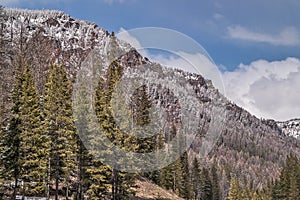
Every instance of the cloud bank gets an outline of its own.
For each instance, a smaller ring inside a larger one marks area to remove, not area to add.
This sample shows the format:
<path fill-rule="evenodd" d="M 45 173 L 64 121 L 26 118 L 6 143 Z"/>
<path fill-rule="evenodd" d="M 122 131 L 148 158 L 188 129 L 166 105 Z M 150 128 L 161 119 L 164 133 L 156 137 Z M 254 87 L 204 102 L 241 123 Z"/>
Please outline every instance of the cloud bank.
<path fill-rule="evenodd" d="M 0 5 L 6 6 L 10 6 L 19 4 L 21 1 L 22 0 L 0 0 Z"/>
<path fill-rule="evenodd" d="M 240 106 L 243 107 L 258 117 L 266 118 L 270 118 L 278 120 L 285 120 L 300 117 L 300 60 L 296 58 L 287 58 L 286 60 L 269 62 L 264 60 L 259 60 L 247 65 L 241 64 L 234 72 L 226 72 L 223 74 L 223 78 L 226 90 L 227 96 L 229 98 Z"/>
<path fill-rule="evenodd" d="M 227 28 L 227 29 L 229 37 L 233 39 L 244 40 L 248 41 L 257 42 L 267 43 L 272 45 L 291 46 L 300 45 L 300 36 L 299 32 L 296 28 L 292 27 L 288 27 L 283 29 L 279 34 L 271 35 L 273 34 L 260 33 L 249 30 L 248 29 L 241 26 L 231 26 Z"/>
<path fill-rule="evenodd" d="M 48 0 L 0 0 L 0 5 L 1 5 L 9 7 L 18 6 L 22 6 L 20 5 L 25 6 L 26 4 L 26 6 L 30 5 L 29 6 L 37 5 L 35 4 L 41 5 L 54 4 L 68 1 L 70 0 L 50 0 L 52 1 Z"/>

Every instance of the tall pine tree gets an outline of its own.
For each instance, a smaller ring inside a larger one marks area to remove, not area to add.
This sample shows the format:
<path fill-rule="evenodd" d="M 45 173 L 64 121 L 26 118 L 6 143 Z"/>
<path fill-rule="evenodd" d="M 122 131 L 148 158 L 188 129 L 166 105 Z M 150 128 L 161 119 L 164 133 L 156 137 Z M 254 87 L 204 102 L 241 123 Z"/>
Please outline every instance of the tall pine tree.
<path fill-rule="evenodd" d="M 72 112 L 72 86 L 70 81 L 68 80 L 66 71 L 62 66 L 52 65 L 48 74 L 45 89 L 44 103 L 43 107 L 45 115 L 45 128 L 49 137 L 51 142 L 50 146 L 49 173 L 49 179 L 55 183 L 55 199 L 58 200 L 59 186 L 64 186 L 66 189 L 65 193 L 66 193 L 67 198 L 70 187 L 71 176 L 76 173 L 76 155 L 74 147 L 76 147 L 76 132 Z"/>
<path fill-rule="evenodd" d="M 220 194 L 219 180 L 217 172 L 217 165 L 216 160 L 214 160 L 211 166 L 211 174 L 212 186 L 213 200 L 219 200 L 221 199 Z"/>
<path fill-rule="evenodd" d="M 109 140 L 115 145 L 124 150 L 130 151 L 136 149 L 136 140 L 131 136 L 121 131 L 116 122 L 113 116 L 112 105 L 112 96 L 117 84 L 121 77 L 123 72 L 123 68 L 114 60 L 109 66 L 106 75 L 106 82 L 101 77 L 98 85 L 96 93 L 95 108 L 98 120 L 100 124 L 101 129 Z M 125 173 L 121 172 L 116 169 L 112 168 L 111 171 L 111 181 L 112 199 L 116 200 L 129 198 L 131 192 L 131 188 L 134 184 L 135 174 Z M 112 152 L 108 149 L 105 153 L 109 156 Z M 120 160 L 116 160 L 116 165 L 118 165 L 118 162 L 123 162 Z M 105 172 L 105 169 L 102 170 Z"/>
<path fill-rule="evenodd" d="M 1 157 L 6 170 L 2 171 L 6 174 L 6 177 L 12 177 L 14 182 L 13 197 L 14 199 L 18 189 L 19 182 L 17 181 L 21 180 L 22 186 L 21 190 L 19 192 L 25 196 L 44 195 L 46 190 L 47 170 L 47 160 L 49 153 L 48 138 L 41 129 L 41 115 L 39 101 L 39 97 L 35 88 L 33 77 L 28 66 L 24 68 L 20 65 L 19 69 L 19 73 L 17 77 L 17 83 L 13 92 L 13 98 L 12 117 L 9 124 L 9 129 L 4 131 L 2 139 L 2 152 Z"/>
<path fill-rule="evenodd" d="M 23 182 L 23 191 L 24 195 L 34 196 L 41 195 L 45 194 L 47 175 L 47 163 L 49 152 L 49 142 L 48 138 L 41 128 L 42 127 L 40 106 L 39 101 L 39 97 L 35 88 L 33 76 L 31 74 L 29 67 L 26 67 L 23 73 L 23 77 L 21 89 L 22 90 L 22 94 L 20 98 L 19 117 L 21 122 L 20 126 L 21 130 L 19 140 L 20 138 L 19 149 L 20 157 L 19 161 L 20 167 L 20 177 Z"/>
<path fill-rule="evenodd" d="M 200 199 L 200 185 L 201 173 L 200 169 L 199 162 L 196 157 L 195 157 L 192 164 L 191 175 L 192 188 L 193 194 L 193 199 Z"/>
<path fill-rule="evenodd" d="M 6 177 L 5 182 L 9 181 L 13 181 L 14 183 L 13 187 L 13 191 L 11 199 L 15 199 L 18 189 L 18 183 L 20 176 L 20 170 L 21 168 L 19 160 L 20 158 L 20 153 L 19 149 L 20 145 L 20 135 L 22 130 L 21 128 L 20 111 L 22 91 L 22 87 L 24 80 L 22 73 L 23 68 L 22 63 L 22 59 L 20 59 L 16 77 L 16 81 L 17 83 L 14 88 L 12 94 L 12 101 L 13 105 L 11 109 L 12 116 L 9 121 L 9 125 L 8 130 L 3 131 L 2 142 L 2 146 L 1 159 L 3 163 L 4 169 L 2 176 Z M 9 176 L 12 180 L 7 179 Z"/>
<path fill-rule="evenodd" d="M 242 200 L 242 193 L 241 188 L 237 179 L 233 178 L 232 178 L 230 183 L 230 187 L 228 195 L 228 200 Z"/>
<path fill-rule="evenodd" d="M 210 200 L 214 199 L 213 198 L 212 187 L 211 180 L 210 178 L 208 168 L 207 170 L 204 166 L 201 171 L 200 186 L 200 193 L 201 199 Z"/>

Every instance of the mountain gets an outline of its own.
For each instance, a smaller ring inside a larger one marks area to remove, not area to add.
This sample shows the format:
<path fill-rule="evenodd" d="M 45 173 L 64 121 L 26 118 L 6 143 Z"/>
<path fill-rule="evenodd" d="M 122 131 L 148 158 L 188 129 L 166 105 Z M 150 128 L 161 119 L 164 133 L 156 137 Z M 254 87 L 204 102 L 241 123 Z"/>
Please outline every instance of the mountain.
<path fill-rule="evenodd" d="M 40 11 L 33 11 L 14 9 L 5 9 L 2 16 L 0 35 L 1 49 L 0 68 L 1 88 L 1 110 L 0 117 L 3 129 L 7 129 L 11 115 L 10 110 L 12 105 L 11 92 L 17 83 L 15 79 L 19 65 L 27 65 L 31 66 L 37 90 L 43 97 L 46 77 L 50 64 L 62 64 L 67 71 L 68 77 L 73 83 L 83 74 L 87 76 L 85 84 L 89 85 L 94 91 L 93 84 L 98 85 L 94 81 L 95 77 L 102 77 L 104 82 L 108 84 L 109 79 L 106 73 L 111 63 L 116 63 L 123 71 L 124 80 L 137 80 L 144 78 L 149 81 L 147 93 L 154 106 L 165 113 L 160 119 L 165 122 L 164 130 L 165 143 L 172 140 L 171 129 L 178 133 L 185 126 L 189 125 L 195 133 L 195 137 L 187 152 L 190 169 L 193 161 L 196 157 L 201 167 L 211 169 L 214 162 L 217 167 L 218 184 L 221 189 L 220 195 L 222 199 L 226 198 L 230 185 L 230 180 L 235 177 L 241 182 L 243 187 L 247 187 L 253 190 L 262 190 L 271 182 L 279 178 L 281 169 L 288 155 L 300 156 L 300 142 L 296 139 L 299 135 L 299 120 L 291 120 L 287 122 L 276 122 L 272 120 L 262 120 L 253 115 L 230 101 L 214 88 L 212 82 L 199 75 L 175 69 L 166 68 L 143 57 L 127 43 L 120 41 L 116 37 L 94 23 L 75 19 L 63 12 L 46 10 Z M 182 111 L 190 106 L 197 109 L 188 113 L 184 113 L 184 116 L 198 116 L 187 120 L 182 120 Z M 191 100 L 181 99 L 179 94 L 193 97 Z M 204 139 L 207 135 L 213 137 L 209 143 Z M 125 81 L 120 87 L 127 86 Z M 166 143 L 166 148 L 172 149 Z M 217 134 L 210 135 L 211 131 Z M 94 68 L 96 63 L 99 68 Z M 206 143 L 210 148 L 206 149 Z"/>

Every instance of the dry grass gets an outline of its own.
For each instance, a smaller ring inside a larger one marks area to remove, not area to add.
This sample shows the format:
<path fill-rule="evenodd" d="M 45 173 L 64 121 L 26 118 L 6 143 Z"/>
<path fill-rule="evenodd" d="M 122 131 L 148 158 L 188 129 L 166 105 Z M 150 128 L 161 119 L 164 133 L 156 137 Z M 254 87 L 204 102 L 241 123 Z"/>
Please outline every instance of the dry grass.
<path fill-rule="evenodd" d="M 134 200 L 184 200 L 184 199 L 179 197 L 174 193 L 172 191 L 168 191 L 160 187 L 146 179 L 142 178 L 141 178 L 136 181 L 136 185 L 139 187 L 134 189 L 136 193 L 136 197 L 131 198 Z"/>

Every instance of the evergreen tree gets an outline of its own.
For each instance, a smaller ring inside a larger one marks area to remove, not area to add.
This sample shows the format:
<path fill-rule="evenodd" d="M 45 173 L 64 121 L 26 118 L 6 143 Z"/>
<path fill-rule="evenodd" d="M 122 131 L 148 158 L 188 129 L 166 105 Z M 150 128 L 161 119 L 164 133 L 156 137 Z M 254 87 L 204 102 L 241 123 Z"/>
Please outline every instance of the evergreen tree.
<path fill-rule="evenodd" d="M 136 139 L 129 135 L 121 131 L 115 121 L 111 108 L 113 107 L 112 100 L 112 96 L 117 84 L 121 77 L 123 72 L 123 68 L 115 61 L 109 65 L 106 75 L 107 81 L 105 83 L 103 79 L 100 79 L 96 92 L 95 108 L 98 120 L 100 124 L 102 130 L 106 136 L 113 144 L 118 146 L 118 147 L 127 151 L 132 151 L 137 149 L 137 144 Z M 112 200 L 127 199 L 131 192 L 131 188 L 134 184 L 135 174 L 123 173 L 115 169 L 111 169 L 111 178 Z M 105 151 L 106 156 L 111 154 L 109 149 Z M 115 162 L 116 166 L 117 165 L 121 160 Z M 129 159 L 127 162 L 131 162 Z"/>
<path fill-rule="evenodd" d="M 217 172 L 218 167 L 216 161 L 217 160 L 214 160 L 211 167 L 211 174 L 212 186 L 213 200 L 219 200 L 221 199 L 220 194 L 219 180 Z"/>
<path fill-rule="evenodd" d="M 76 140 L 76 145 L 77 153 L 76 151 L 77 159 L 77 175 L 76 180 L 77 178 L 76 189 L 76 199 L 79 200 L 84 198 L 84 195 L 87 191 L 92 183 L 90 176 L 90 171 L 91 167 L 94 167 L 92 160 L 92 156 L 89 152 L 84 145 L 85 140 L 87 140 L 89 136 L 89 127 L 90 123 L 89 118 L 89 109 L 90 105 L 89 104 L 88 97 L 87 88 L 85 87 L 83 82 L 78 84 L 76 96 L 77 103 L 73 106 L 76 111 L 76 116 L 74 120 L 76 124 L 77 129 Z M 91 199 L 95 197 L 90 194 Z"/>
<path fill-rule="evenodd" d="M 111 169 L 107 166 L 103 165 L 100 160 L 96 159 L 97 154 L 90 149 L 90 152 L 85 148 L 84 143 L 87 144 L 96 145 L 100 143 L 102 138 L 97 135 L 95 131 L 95 127 L 100 125 L 92 121 L 89 115 L 90 111 L 89 112 L 90 106 L 88 99 L 90 94 L 87 91 L 87 89 L 84 85 L 84 83 L 79 83 L 77 94 L 76 116 L 76 123 L 78 134 L 77 144 L 78 148 L 77 156 L 78 168 L 78 174 L 77 199 L 82 199 L 84 193 L 88 195 L 90 199 L 102 199 L 109 194 L 108 193 L 110 187 L 109 182 L 110 184 Z M 102 82 L 100 80 L 96 93 L 96 95 L 101 95 Z M 96 107 L 97 111 L 102 108 L 102 103 Z M 89 139 L 89 143 L 85 142 Z M 81 138 L 78 138 L 80 134 Z"/>
<path fill-rule="evenodd" d="M 76 147 L 76 139 L 75 130 L 72 113 L 72 102 L 71 104 L 72 90 L 71 83 L 68 79 L 65 70 L 62 66 L 52 65 L 48 74 L 47 81 L 45 87 L 44 107 L 45 117 L 45 128 L 49 137 L 51 142 L 50 146 L 49 173 L 50 179 L 54 181 L 55 185 L 55 199 L 58 200 L 59 189 L 59 185 L 66 187 L 66 195 L 68 198 L 68 193 L 70 186 L 71 175 L 75 173 L 76 169 L 75 164 L 76 156 L 74 147 Z"/>
<path fill-rule="evenodd" d="M 192 184 L 193 198 L 194 199 L 200 199 L 200 185 L 201 173 L 199 163 L 196 157 L 195 157 L 192 164 L 191 180 Z"/>
<path fill-rule="evenodd" d="M 180 195 L 182 190 L 183 190 L 183 178 L 182 173 L 183 175 L 181 159 L 180 158 L 175 161 L 175 162 L 171 164 L 171 170 L 170 168 L 172 175 L 172 188 L 174 192 L 178 195 Z"/>
<path fill-rule="evenodd" d="M 272 192 L 272 199 L 294 199 L 296 200 L 300 198 L 300 189 L 299 185 L 300 179 L 300 172 L 299 167 L 300 163 L 297 157 L 291 155 L 289 156 L 288 156 L 286 160 L 286 164 L 284 166 L 281 171 L 280 179 L 275 181 Z"/>
<path fill-rule="evenodd" d="M 20 157 L 20 153 L 19 149 L 20 145 L 20 134 L 22 130 L 21 127 L 20 112 L 22 92 L 22 87 L 24 80 L 22 76 L 22 65 L 20 61 L 17 73 L 16 79 L 17 83 L 13 90 L 12 99 L 13 105 L 11 109 L 12 116 L 9 122 L 8 130 L 3 131 L 2 144 L 2 148 L 1 159 L 3 163 L 4 169 L 2 176 L 5 177 L 5 182 L 11 181 L 6 178 L 11 177 L 14 183 L 13 188 L 12 199 L 14 199 L 17 193 L 18 187 L 18 181 L 20 177 L 21 164 L 19 163 Z"/>
<path fill-rule="evenodd" d="M 39 102 L 39 98 L 34 84 L 34 80 L 28 67 L 26 67 L 24 73 L 22 74 L 23 78 L 21 90 L 22 90 L 22 94 L 20 99 L 19 116 L 21 122 L 20 126 L 21 130 L 19 140 L 20 138 L 19 149 L 20 157 L 19 161 L 20 165 L 20 177 L 23 182 L 23 187 L 24 195 L 34 196 L 41 195 L 45 195 L 45 188 L 47 177 L 47 163 L 49 152 L 49 141 L 47 137 L 41 129 L 42 125 L 41 120 L 41 115 Z"/>
<path fill-rule="evenodd" d="M 257 196 L 256 192 L 252 192 L 248 189 L 250 188 L 245 188 L 241 193 L 241 198 L 244 200 L 252 200 L 252 199 L 254 195 L 256 199 L 257 197 Z"/>
<path fill-rule="evenodd" d="M 242 200 L 241 188 L 237 179 L 233 178 L 232 178 L 230 183 L 230 187 L 228 195 L 228 200 Z"/>
<path fill-rule="evenodd" d="M 143 134 L 143 137 L 139 138 L 136 139 L 138 144 L 138 147 L 136 151 L 140 153 L 146 153 L 151 152 L 155 150 L 156 142 L 156 135 L 147 137 L 149 136 L 146 134 L 152 133 L 153 130 L 148 126 L 151 121 L 150 110 L 152 103 L 147 93 L 147 86 L 145 85 L 140 86 L 142 87 L 137 88 L 131 97 L 130 108 L 131 113 L 130 113 L 132 121 L 130 122 L 137 127 L 137 130 L 131 130 L 134 131 L 139 131 L 139 128 L 142 128 L 143 132 L 138 134 Z"/>
<path fill-rule="evenodd" d="M 187 152 L 183 152 L 185 153 L 181 156 L 181 161 L 183 177 L 183 187 L 181 192 L 180 193 L 183 198 L 187 199 L 191 199 L 192 195 L 191 191 L 192 185 L 190 179 L 190 171 L 188 159 L 188 155 Z"/>
<path fill-rule="evenodd" d="M 17 77 L 17 84 L 13 92 L 13 97 L 12 118 L 10 121 L 9 129 L 7 131 L 3 131 L 2 140 L 2 159 L 5 170 L 2 172 L 6 174 L 6 177 L 12 177 L 14 181 L 14 186 L 13 197 L 14 199 L 18 188 L 18 180 L 22 179 L 22 189 L 20 192 L 24 195 L 44 195 L 46 189 L 45 185 L 47 176 L 47 160 L 49 151 L 48 140 L 46 136 L 41 129 L 41 115 L 40 111 L 39 98 L 35 88 L 34 81 L 28 66 L 23 70 L 21 65 L 20 67 L 20 72 Z"/>
<path fill-rule="evenodd" d="M 284 197 L 281 185 L 278 180 L 276 180 L 272 190 L 272 200 L 277 200 L 284 199 Z"/>
<path fill-rule="evenodd" d="M 297 157 L 293 156 L 289 156 L 287 160 L 287 167 L 289 170 L 289 182 L 288 195 L 288 199 L 300 200 L 300 189 L 299 185 L 300 177 L 300 163 Z"/>
<path fill-rule="evenodd" d="M 212 186 L 210 178 L 208 168 L 207 170 L 204 166 L 201 171 L 200 186 L 200 199 L 210 200 L 213 198 L 212 190 Z"/>
<path fill-rule="evenodd" d="M 161 169 L 153 171 L 149 174 L 149 178 L 156 184 L 162 186 L 163 186 L 161 179 L 164 177 L 160 174 L 162 174 L 162 170 Z M 156 152 L 158 152 L 158 150 L 164 148 L 164 135 L 161 131 L 157 136 L 156 138 L 156 142 L 155 147 Z M 156 153 L 156 162 L 161 162 L 162 161 L 160 160 L 165 158 L 160 158 L 163 156 L 158 153 Z M 158 163 L 154 163 L 156 164 Z"/>
<path fill-rule="evenodd" d="M 91 163 L 87 168 L 87 172 L 89 176 L 88 187 L 87 192 L 85 192 L 89 195 L 90 199 L 103 199 L 108 193 L 108 191 L 110 187 L 110 181 L 109 177 L 111 177 L 111 171 L 109 167 L 102 164 L 99 160 L 93 159 Z"/>
<path fill-rule="evenodd" d="M 187 153 L 185 152 L 184 151 L 183 155 L 178 158 L 172 163 L 160 170 L 159 171 L 159 184 L 167 189 L 171 189 L 178 195 L 188 199 L 192 196 L 190 190 L 191 186 L 190 179 L 188 162 Z M 177 143 L 170 146 L 168 152 L 171 155 L 166 158 L 165 157 L 166 163 L 170 163 L 168 159 L 175 157 L 174 156 L 180 155 L 181 151 L 184 147 L 185 142 L 183 138 L 180 134 L 177 138 Z M 177 134 L 176 131 L 176 127 L 174 126 L 173 125 L 170 134 L 169 139 Z M 158 136 L 160 141 L 161 139 L 162 139 L 160 133 Z M 163 146 L 163 142 L 161 141 L 159 142 L 162 143 L 158 145 Z"/>

